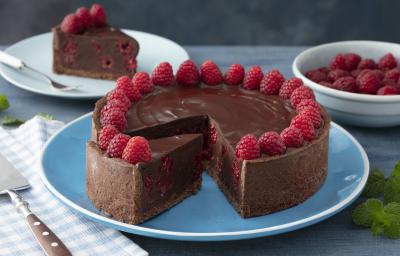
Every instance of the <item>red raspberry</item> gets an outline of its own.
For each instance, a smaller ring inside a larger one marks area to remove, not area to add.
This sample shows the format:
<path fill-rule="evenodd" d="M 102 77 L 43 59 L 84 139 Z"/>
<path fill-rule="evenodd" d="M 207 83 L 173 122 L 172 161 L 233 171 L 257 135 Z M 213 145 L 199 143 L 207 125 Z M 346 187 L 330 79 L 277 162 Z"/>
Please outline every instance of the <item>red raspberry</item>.
<path fill-rule="evenodd" d="M 322 67 L 318 69 L 318 70 L 327 75 L 329 73 L 330 69 L 327 67 Z"/>
<path fill-rule="evenodd" d="M 316 128 L 316 129 L 321 127 L 322 119 L 321 115 L 319 110 L 312 107 L 307 107 L 305 108 L 299 112 L 299 115 L 305 116 L 309 118 L 312 122 L 314 128 Z"/>
<path fill-rule="evenodd" d="M 315 130 L 313 124 L 313 123 L 307 116 L 301 115 L 296 115 L 292 120 L 290 126 L 295 127 L 299 129 L 303 137 L 306 141 L 312 141 L 315 135 Z"/>
<path fill-rule="evenodd" d="M 377 92 L 377 95 L 393 95 L 400 94 L 400 90 L 397 88 L 393 86 L 385 86 L 381 87 Z"/>
<path fill-rule="evenodd" d="M 384 76 L 383 80 L 388 81 L 386 80 L 391 80 L 398 81 L 400 77 L 400 70 L 396 68 L 394 69 L 392 69 L 386 72 Z"/>
<path fill-rule="evenodd" d="M 259 66 L 252 66 L 247 72 L 245 75 L 243 83 L 243 88 L 249 90 L 255 90 L 259 88 L 260 84 L 261 81 L 263 77 L 263 73 L 261 67 Z"/>
<path fill-rule="evenodd" d="M 121 76 L 123 77 L 119 77 L 116 82 L 116 89 L 119 90 L 125 94 L 131 102 L 138 101 L 142 96 L 140 93 L 139 89 L 137 87 L 133 86 L 132 80 L 127 76 Z"/>
<path fill-rule="evenodd" d="M 358 76 L 363 70 L 359 69 L 354 69 L 356 70 L 352 70 L 350 74 L 351 74 L 352 77 L 357 78 Z"/>
<path fill-rule="evenodd" d="M 140 162 L 144 162 L 145 163 L 151 161 L 152 157 L 152 153 L 149 144 L 148 140 L 143 137 L 139 136 L 135 136 L 130 139 L 124 150 L 122 155 L 122 159 L 132 164 L 136 164 Z"/>
<path fill-rule="evenodd" d="M 106 125 L 108 126 L 103 127 L 101 131 L 100 132 L 98 139 L 98 144 L 101 150 L 106 150 L 109 144 L 109 143 L 114 137 L 115 136 L 120 133 L 115 127 L 111 125 Z"/>
<path fill-rule="evenodd" d="M 287 128 L 286 128 L 281 132 L 280 136 L 286 147 L 298 147 L 302 146 L 304 140 L 301 132 L 298 128 L 291 126 Z"/>
<path fill-rule="evenodd" d="M 337 54 L 336 56 L 331 59 L 330 65 L 330 69 L 333 70 L 339 69 L 346 70 L 347 70 L 346 60 L 343 54 Z"/>
<path fill-rule="evenodd" d="M 311 70 L 305 73 L 305 75 L 306 77 L 314 82 L 318 83 L 327 79 L 327 74 L 322 71 L 319 69 L 314 69 L 316 70 Z"/>
<path fill-rule="evenodd" d="M 245 72 L 245 71 L 244 67 L 240 64 L 232 64 L 228 69 L 225 74 L 224 78 L 225 84 L 230 85 L 238 85 L 242 83 L 244 78 Z"/>
<path fill-rule="evenodd" d="M 396 87 L 398 87 L 397 82 L 398 81 L 387 79 L 389 80 L 383 80 L 381 83 L 382 88 L 384 86 L 390 86 L 398 88 Z"/>
<path fill-rule="evenodd" d="M 321 110 L 321 108 L 319 104 L 313 99 L 304 99 L 297 105 L 296 110 L 298 112 L 299 112 L 308 107 L 310 107 L 314 108 L 318 111 L 320 112 Z"/>
<path fill-rule="evenodd" d="M 173 69 L 172 68 L 171 64 L 167 62 L 163 62 L 159 64 L 158 64 L 152 73 L 152 81 L 154 85 L 165 86 L 169 86 L 173 85 L 174 81 Z"/>
<path fill-rule="evenodd" d="M 248 160 L 258 158 L 260 155 L 260 147 L 258 143 L 257 139 L 254 135 L 248 134 L 244 136 L 240 139 L 240 140 L 236 146 L 235 152 L 236 156 L 237 157 L 244 160 Z"/>
<path fill-rule="evenodd" d="M 360 55 L 353 53 L 349 53 L 344 56 L 346 64 L 347 69 L 345 70 L 352 70 L 356 69 L 361 60 L 361 59 Z"/>
<path fill-rule="evenodd" d="M 379 60 L 378 65 L 379 69 L 385 70 L 389 70 L 394 68 L 397 67 L 397 62 L 395 58 L 392 53 L 389 53 L 385 55 Z"/>
<path fill-rule="evenodd" d="M 97 27 L 102 27 L 106 25 L 107 25 L 107 18 L 103 7 L 99 4 L 93 4 L 90 9 L 90 15 L 94 25 Z"/>
<path fill-rule="evenodd" d="M 318 83 L 320 84 L 320 85 L 331 88 L 332 87 L 332 83 L 326 81 L 322 81 Z"/>
<path fill-rule="evenodd" d="M 282 154 L 286 151 L 286 147 L 282 139 L 278 133 L 274 131 L 270 131 L 263 134 L 261 136 L 258 141 L 261 151 L 266 154 L 270 156 L 273 156 Z"/>
<path fill-rule="evenodd" d="M 349 76 L 349 72 L 344 70 L 338 69 L 334 70 L 333 70 L 328 73 L 327 77 L 328 81 L 333 83 L 335 81 L 342 77 Z"/>
<path fill-rule="evenodd" d="M 201 66 L 200 71 L 201 78 L 204 83 L 211 86 L 217 85 L 222 83 L 223 81 L 223 77 L 221 72 L 219 68 L 214 62 L 210 60 L 206 60 Z"/>
<path fill-rule="evenodd" d="M 137 88 L 142 95 L 149 93 L 154 90 L 154 86 L 148 73 L 146 72 L 137 72 L 132 79 L 132 81 L 133 87 Z"/>
<path fill-rule="evenodd" d="M 288 80 L 287 80 L 283 83 L 279 92 L 279 96 L 284 99 L 290 99 L 290 97 L 294 90 L 303 85 L 303 81 L 300 78 L 294 77 Z"/>
<path fill-rule="evenodd" d="M 69 14 L 65 16 L 61 24 L 61 30 L 66 33 L 78 34 L 82 32 L 84 29 L 84 27 L 81 20 L 77 15 L 73 14 Z"/>
<path fill-rule="evenodd" d="M 119 131 L 122 131 L 126 129 L 127 123 L 125 116 L 125 112 L 120 110 L 121 109 L 113 109 L 109 111 L 108 111 L 101 116 L 100 120 L 103 127 L 107 125 L 112 125 L 116 127 Z"/>
<path fill-rule="evenodd" d="M 363 70 L 364 69 L 376 69 L 377 67 L 377 66 L 374 60 L 370 59 L 362 59 L 358 65 L 357 69 Z"/>
<path fill-rule="evenodd" d="M 340 90 L 350 92 L 357 92 L 358 90 L 358 88 L 356 84 L 356 80 L 353 77 L 349 76 L 345 76 L 347 77 L 342 77 L 337 80 L 333 83 L 331 88 L 338 90 Z"/>
<path fill-rule="evenodd" d="M 381 70 L 376 69 L 374 70 L 369 71 L 372 72 L 377 76 L 380 81 L 384 79 L 385 73 Z"/>
<path fill-rule="evenodd" d="M 361 77 L 367 73 L 374 71 L 370 69 L 364 69 L 362 70 L 360 71 L 362 72 L 359 72 L 356 78 L 357 83 L 358 81 Z"/>
<path fill-rule="evenodd" d="M 272 71 L 266 73 L 262 80 L 260 84 L 260 92 L 267 95 L 276 95 L 278 94 L 281 87 L 285 80 L 284 76 L 279 72 L 281 71 L 274 69 L 276 70 L 270 70 Z"/>
<path fill-rule="evenodd" d="M 358 88 L 361 93 L 370 94 L 376 94 L 377 91 L 380 87 L 380 83 L 379 79 L 376 74 L 371 71 L 368 72 L 362 75 L 360 74 L 358 80 L 357 78 Z"/>
<path fill-rule="evenodd" d="M 176 74 L 176 80 L 180 85 L 187 86 L 193 86 L 198 84 L 200 79 L 200 75 L 198 70 L 194 62 L 190 60 L 185 60 L 180 66 Z"/>
<path fill-rule="evenodd" d="M 126 108 L 129 108 L 131 104 L 131 103 L 128 97 L 120 90 L 115 89 L 113 90 L 107 94 L 107 102 L 114 100 L 117 100 L 121 101 Z"/>
<path fill-rule="evenodd" d="M 81 7 L 77 9 L 75 13 L 78 18 L 80 19 L 84 28 L 88 28 L 91 27 L 92 23 L 92 22 L 89 10 L 88 9 L 84 7 Z"/>
<path fill-rule="evenodd" d="M 110 157 L 121 158 L 123 154 L 125 148 L 127 144 L 130 139 L 130 136 L 120 133 L 116 135 L 110 141 L 106 151 L 107 153 Z"/>
<path fill-rule="evenodd" d="M 101 118 L 102 118 L 106 115 L 111 111 L 117 110 L 125 113 L 128 111 L 129 107 L 129 106 L 126 105 L 121 101 L 117 99 L 114 99 L 110 101 L 107 101 L 107 104 L 102 108 L 101 113 Z"/>
<path fill-rule="evenodd" d="M 301 86 L 296 89 L 295 89 L 291 95 L 290 100 L 292 107 L 296 109 L 298 104 L 303 100 L 308 99 L 315 99 L 315 96 L 311 88 L 305 86 Z"/>
<path fill-rule="evenodd" d="M 241 173 L 241 169 L 240 160 L 235 158 L 232 162 L 231 172 L 233 184 L 236 189 L 239 184 Z"/>

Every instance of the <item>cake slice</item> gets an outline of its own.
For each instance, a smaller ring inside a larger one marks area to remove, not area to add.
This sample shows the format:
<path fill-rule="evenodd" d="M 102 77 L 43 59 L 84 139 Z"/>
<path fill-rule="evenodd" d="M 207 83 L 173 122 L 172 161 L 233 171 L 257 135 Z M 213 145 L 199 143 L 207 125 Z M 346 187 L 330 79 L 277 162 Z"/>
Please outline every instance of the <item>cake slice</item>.
<path fill-rule="evenodd" d="M 120 159 L 111 158 L 99 148 L 97 143 L 90 140 L 87 144 L 87 194 L 97 208 L 116 219 L 127 223 L 138 224 L 168 209 L 185 198 L 196 193 L 200 188 L 202 167 L 199 157 L 203 148 L 203 134 L 186 134 L 157 139 L 149 140 L 150 147 L 152 151 L 152 160 L 147 163 L 139 163 L 134 165 Z"/>
<path fill-rule="evenodd" d="M 137 41 L 120 30 L 111 26 L 107 25 L 104 10 L 101 23 L 98 21 L 99 9 L 102 10 L 102 6 L 94 4 L 90 11 L 85 8 L 79 8 L 75 14 L 70 14 L 65 17 L 62 23 L 52 29 L 53 37 L 53 69 L 54 73 L 112 80 L 124 75 L 132 76 L 136 72 L 137 62 L 136 57 L 139 50 L 139 45 Z M 79 15 L 81 9 L 86 9 L 88 14 L 86 25 L 83 18 Z"/>

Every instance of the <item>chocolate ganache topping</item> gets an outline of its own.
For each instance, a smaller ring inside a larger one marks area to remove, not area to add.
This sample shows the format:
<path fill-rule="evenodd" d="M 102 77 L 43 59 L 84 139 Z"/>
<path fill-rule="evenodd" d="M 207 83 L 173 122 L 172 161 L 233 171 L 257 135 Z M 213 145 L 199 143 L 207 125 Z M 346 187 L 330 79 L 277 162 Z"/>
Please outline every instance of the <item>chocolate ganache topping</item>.
<path fill-rule="evenodd" d="M 212 87 L 207 86 L 193 87 L 183 87 L 179 86 L 165 87 L 159 87 L 152 93 L 146 96 L 138 102 L 133 104 L 127 115 L 128 131 L 132 131 L 147 127 L 172 121 L 184 117 L 199 115 L 208 115 L 212 118 L 217 121 L 226 139 L 233 145 L 237 143 L 243 135 L 250 133 L 258 137 L 266 131 L 275 131 L 279 132 L 288 127 L 292 119 L 296 114 L 295 110 L 291 107 L 289 102 L 284 101 L 277 96 L 272 95 L 266 96 L 257 91 L 251 91 L 242 89 L 236 86 L 221 85 Z"/>

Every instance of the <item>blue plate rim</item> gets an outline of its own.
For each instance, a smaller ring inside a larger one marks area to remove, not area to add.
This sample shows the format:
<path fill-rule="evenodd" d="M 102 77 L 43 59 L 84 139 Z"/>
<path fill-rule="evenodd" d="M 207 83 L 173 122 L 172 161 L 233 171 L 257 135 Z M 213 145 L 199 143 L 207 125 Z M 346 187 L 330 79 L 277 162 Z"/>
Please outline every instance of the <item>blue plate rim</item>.
<path fill-rule="evenodd" d="M 163 230 L 124 223 L 116 220 L 111 219 L 86 209 L 76 204 L 67 198 L 54 187 L 46 177 L 44 169 L 44 156 L 47 148 L 57 136 L 69 127 L 93 114 L 90 112 L 79 117 L 65 125 L 62 129 L 55 133 L 45 144 L 41 152 L 39 173 L 42 181 L 48 190 L 63 203 L 86 218 L 91 219 L 103 225 L 110 226 L 115 229 L 124 231 L 135 234 L 153 237 L 180 240 L 188 240 L 195 241 L 200 240 L 204 241 L 244 239 L 256 237 L 272 235 L 287 232 L 306 227 L 321 221 L 341 211 L 353 202 L 359 196 L 367 181 L 369 173 L 370 166 L 368 157 L 365 151 L 359 142 L 347 131 L 344 128 L 332 121 L 331 122 L 331 127 L 334 127 L 348 137 L 358 150 L 362 158 L 364 166 L 363 175 L 359 183 L 352 193 L 340 202 L 333 206 L 323 211 L 306 218 L 283 224 L 265 228 L 260 228 L 247 230 L 226 232 L 186 232 Z"/>

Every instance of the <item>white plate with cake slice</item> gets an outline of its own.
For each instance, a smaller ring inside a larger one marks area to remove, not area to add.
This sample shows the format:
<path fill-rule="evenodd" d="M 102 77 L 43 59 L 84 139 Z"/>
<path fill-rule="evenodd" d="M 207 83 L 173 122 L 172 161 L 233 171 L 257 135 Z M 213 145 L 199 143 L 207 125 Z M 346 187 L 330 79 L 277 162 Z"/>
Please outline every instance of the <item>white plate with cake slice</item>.
<path fill-rule="evenodd" d="M 110 80 L 93 79 L 89 78 L 67 75 L 61 75 L 53 73 L 52 62 L 53 55 L 52 50 L 52 33 L 47 33 L 31 37 L 16 43 L 6 49 L 6 52 L 20 59 L 30 66 L 44 73 L 56 81 L 68 85 L 83 85 L 78 90 L 68 91 L 63 92 L 54 90 L 41 78 L 23 70 L 17 70 L 0 63 L 0 74 L 9 82 L 22 89 L 36 93 L 51 96 L 76 99 L 83 99 L 100 98 L 109 91 L 114 88 L 114 82 Z M 122 30 L 128 35 L 134 38 L 139 42 L 140 48 L 137 58 L 138 66 L 137 70 L 151 73 L 155 66 L 159 63 L 164 61 L 168 61 L 176 72 L 181 62 L 190 58 L 188 54 L 183 47 L 168 39 L 156 35 L 138 31 L 130 30 Z"/>

